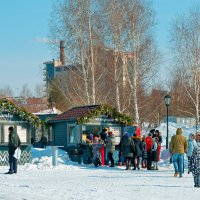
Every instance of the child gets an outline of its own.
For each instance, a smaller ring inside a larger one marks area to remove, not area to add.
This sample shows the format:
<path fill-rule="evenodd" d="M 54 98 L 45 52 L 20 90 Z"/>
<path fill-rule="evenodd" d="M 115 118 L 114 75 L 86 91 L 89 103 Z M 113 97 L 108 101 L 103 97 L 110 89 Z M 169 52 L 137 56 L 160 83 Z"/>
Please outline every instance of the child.
<path fill-rule="evenodd" d="M 158 170 L 158 149 L 157 140 L 158 139 L 154 138 L 151 140 L 153 141 L 152 150 L 152 161 L 153 165 L 152 169 L 157 170 Z"/>
<path fill-rule="evenodd" d="M 146 168 L 147 166 L 147 155 L 146 144 L 145 140 L 146 142 L 146 135 L 143 135 L 142 140 L 142 168 Z"/>
<path fill-rule="evenodd" d="M 194 179 L 194 185 L 195 183 L 194 187 L 198 187 L 199 189 L 200 185 L 200 133 L 198 133 L 197 136 L 197 145 L 194 149 L 190 160 L 190 164 L 189 171 L 191 171 L 193 175 Z"/>
<path fill-rule="evenodd" d="M 95 136 L 93 140 L 92 149 L 93 157 L 93 161 L 96 168 L 98 165 L 101 166 L 101 157 L 100 150 L 103 145 L 100 141 L 98 137 Z"/>

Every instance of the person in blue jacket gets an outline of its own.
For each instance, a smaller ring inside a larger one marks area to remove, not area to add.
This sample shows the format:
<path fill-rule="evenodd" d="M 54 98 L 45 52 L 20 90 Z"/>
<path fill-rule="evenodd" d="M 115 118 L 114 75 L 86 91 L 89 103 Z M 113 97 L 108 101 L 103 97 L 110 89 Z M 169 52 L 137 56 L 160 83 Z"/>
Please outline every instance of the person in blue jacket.
<path fill-rule="evenodd" d="M 190 173 L 190 169 L 189 169 L 191 157 L 192 155 L 192 153 L 195 147 L 197 147 L 197 144 L 195 140 L 195 135 L 192 133 L 190 133 L 187 141 L 188 143 L 187 155 L 188 161 L 188 175 Z"/>

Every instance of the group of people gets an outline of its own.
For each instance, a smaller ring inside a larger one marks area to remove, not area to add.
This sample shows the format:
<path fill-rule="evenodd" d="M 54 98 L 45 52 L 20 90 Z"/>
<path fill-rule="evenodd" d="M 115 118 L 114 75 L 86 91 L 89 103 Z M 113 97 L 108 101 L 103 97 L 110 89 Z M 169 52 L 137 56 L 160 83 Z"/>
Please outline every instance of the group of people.
<path fill-rule="evenodd" d="M 149 170 L 158 170 L 158 162 L 160 159 L 160 154 L 162 139 L 162 137 L 159 130 L 152 129 L 148 135 L 148 136 L 143 135 L 142 137 L 136 133 L 131 134 L 127 132 L 124 132 L 119 144 L 119 165 L 126 164 L 126 170 L 133 169 L 133 170 L 140 169 L 140 166 Z M 105 127 L 102 132 L 98 136 L 98 134 L 94 135 L 88 134 L 85 142 L 86 146 L 86 154 L 85 158 L 86 162 L 84 163 L 94 163 L 95 167 L 102 165 L 108 165 L 113 168 L 115 165 L 113 157 L 113 153 L 115 152 L 115 138 L 114 134 L 110 131 L 109 133 Z M 109 164 L 110 161 L 110 166 Z"/>
<path fill-rule="evenodd" d="M 126 170 L 127 170 L 131 169 L 131 165 L 133 170 L 137 170 L 136 169 L 140 170 L 140 163 L 142 167 L 143 168 L 147 168 L 147 170 L 158 170 L 158 162 L 160 159 L 160 154 L 162 139 L 161 132 L 160 134 L 159 130 L 152 129 L 148 135 L 149 136 L 143 135 L 142 139 L 140 136 L 135 133 L 132 135 L 127 132 L 124 133 L 121 139 L 119 146 L 120 148 L 119 155 L 123 157 L 126 164 Z M 120 160 L 121 162 L 121 157 Z"/>
<path fill-rule="evenodd" d="M 189 134 L 189 136 L 188 141 L 182 134 L 182 130 L 183 129 L 179 128 L 176 131 L 176 135 L 172 136 L 170 143 L 170 152 L 172 155 L 172 160 L 174 168 L 175 174 L 174 172 L 174 177 L 178 177 L 176 176 L 182 177 L 184 164 L 184 153 L 186 153 L 188 160 L 188 175 L 191 171 L 192 172 L 194 179 L 194 187 L 200 187 L 200 133 L 194 134 L 193 133 Z"/>
<path fill-rule="evenodd" d="M 96 167 L 103 165 L 108 165 L 110 160 L 110 163 L 111 161 L 110 167 L 114 167 L 115 165 L 114 161 L 113 154 L 115 151 L 115 137 L 112 131 L 108 132 L 107 128 L 104 128 L 100 135 L 98 134 L 93 134 L 95 135 L 89 134 L 87 137 L 85 143 L 86 141 L 86 163 L 93 163 L 95 166 Z"/>

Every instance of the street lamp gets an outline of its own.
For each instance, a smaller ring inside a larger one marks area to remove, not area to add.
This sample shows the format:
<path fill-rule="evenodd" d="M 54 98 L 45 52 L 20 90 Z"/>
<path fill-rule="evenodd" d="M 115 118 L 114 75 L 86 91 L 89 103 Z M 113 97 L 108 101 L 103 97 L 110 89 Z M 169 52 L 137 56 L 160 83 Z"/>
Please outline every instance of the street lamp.
<path fill-rule="evenodd" d="M 167 94 L 164 98 L 166 107 L 167 107 L 167 131 L 166 144 L 166 149 L 168 149 L 168 109 L 171 99 L 172 98 L 168 95 Z"/>

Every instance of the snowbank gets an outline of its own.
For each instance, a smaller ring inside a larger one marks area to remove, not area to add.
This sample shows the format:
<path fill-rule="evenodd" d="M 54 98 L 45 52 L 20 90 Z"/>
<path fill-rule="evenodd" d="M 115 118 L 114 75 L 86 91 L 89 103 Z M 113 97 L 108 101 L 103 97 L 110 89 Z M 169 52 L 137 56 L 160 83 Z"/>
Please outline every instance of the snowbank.
<path fill-rule="evenodd" d="M 23 166 L 22 165 L 23 170 L 34 170 L 38 169 L 42 170 L 55 169 L 59 169 L 66 168 L 64 169 L 71 168 L 78 166 L 78 163 L 76 163 L 71 161 L 67 152 L 63 150 L 59 149 L 58 150 L 58 162 L 57 166 L 53 166 L 52 163 L 52 151 L 51 147 L 46 146 L 48 147 L 46 149 L 36 148 L 31 148 L 31 152 L 32 158 L 31 163 L 28 163 Z"/>

